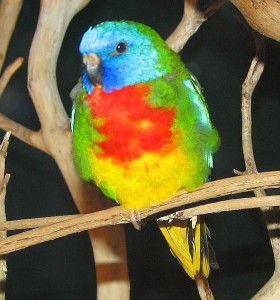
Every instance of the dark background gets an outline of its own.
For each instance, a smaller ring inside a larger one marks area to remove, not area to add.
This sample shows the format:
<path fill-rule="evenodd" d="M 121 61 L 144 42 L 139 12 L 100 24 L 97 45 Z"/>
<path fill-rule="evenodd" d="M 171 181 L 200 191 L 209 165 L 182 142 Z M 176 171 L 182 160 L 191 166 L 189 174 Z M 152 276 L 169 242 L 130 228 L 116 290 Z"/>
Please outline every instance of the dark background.
<path fill-rule="evenodd" d="M 220 11 L 211 17 L 188 42 L 181 55 L 187 66 L 197 77 L 203 87 L 213 122 L 220 132 L 222 144 L 214 159 L 213 180 L 233 176 L 233 169 L 244 170 L 241 142 L 240 96 L 242 83 L 245 77 L 255 52 L 253 37 L 246 28 L 235 19 L 239 12 L 230 4 L 226 4 Z M 91 268 L 93 259 L 87 233 L 80 233 L 19 251 L 8 255 L 8 271 L 6 300 L 37 299 L 93 299 L 96 291 L 94 270 Z M 220 267 L 219 271 L 212 271 L 209 281 L 216 299 L 247 299 L 254 295 L 272 275 L 274 266 L 272 252 L 262 215 L 258 209 L 243 211 L 222 213 L 207 216 L 207 222 L 212 234 L 212 243 L 216 251 Z M 8 220 L 77 213 L 66 185 L 57 167 L 50 157 L 12 137 L 7 160 L 7 172 L 12 174 L 6 197 L 7 216 Z M 58 61 L 57 76 L 59 89 L 66 108 L 70 116 L 71 102 L 68 95 L 79 76 L 81 60 L 77 48 L 83 32 L 90 26 L 106 20 L 128 19 L 144 23 L 154 28 L 165 38 L 171 33 L 181 19 L 183 8 L 183 0 L 108 0 L 100 1 L 94 0 L 74 18 L 67 31 Z M 151 222 L 143 227 L 141 232 L 135 231 L 130 224 L 126 226 L 129 267 L 131 279 L 131 299 L 167 299 L 198 299 L 195 283 L 189 279 L 175 259 L 170 255 L 169 250 L 155 224 Z M 253 116 L 253 133 L 255 157 L 259 171 L 280 170 L 279 152 L 280 122 L 280 78 L 279 71 L 280 49 L 279 44 L 271 40 L 267 40 L 266 45 L 265 71 L 254 95 Z M 6 64 L 11 63 L 18 55 L 26 58 L 24 65 L 13 77 L 2 97 L 0 104 L 0 110 L 18 122 L 34 130 L 39 129 L 39 123 L 26 87 L 27 61 L 29 49 L 36 26 L 39 9 L 39 0 L 24 1 L 21 14 L 9 48 Z"/>

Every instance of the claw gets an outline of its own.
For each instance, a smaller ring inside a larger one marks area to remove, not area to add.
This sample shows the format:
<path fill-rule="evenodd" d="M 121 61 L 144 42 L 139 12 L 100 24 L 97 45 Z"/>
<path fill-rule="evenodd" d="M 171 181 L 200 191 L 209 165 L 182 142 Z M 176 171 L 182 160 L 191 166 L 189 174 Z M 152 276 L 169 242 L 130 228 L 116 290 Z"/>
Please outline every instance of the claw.
<path fill-rule="evenodd" d="M 195 229 L 196 224 L 198 219 L 197 216 L 194 216 L 190 218 L 191 223 L 192 227 L 192 229 Z"/>
<path fill-rule="evenodd" d="M 141 217 L 140 212 L 139 210 L 135 210 L 131 209 L 130 212 L 130 219 L 132 224 L 136 230 L 141 230 Z"/>

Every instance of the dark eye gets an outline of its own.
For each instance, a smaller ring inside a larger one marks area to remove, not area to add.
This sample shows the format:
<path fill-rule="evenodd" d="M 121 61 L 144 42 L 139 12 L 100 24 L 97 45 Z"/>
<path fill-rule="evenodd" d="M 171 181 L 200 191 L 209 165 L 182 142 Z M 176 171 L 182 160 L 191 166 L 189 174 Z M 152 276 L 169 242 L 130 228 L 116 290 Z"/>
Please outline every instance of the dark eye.
<path fill-rule="evenodd" d="M 122 53 L 126 52 L 127 48 L 128 48 L 126 43 L 125 42 L 122 42 L 118 43 L 115 49 L 115 50 L 118 54 L 122 54 Z"/>

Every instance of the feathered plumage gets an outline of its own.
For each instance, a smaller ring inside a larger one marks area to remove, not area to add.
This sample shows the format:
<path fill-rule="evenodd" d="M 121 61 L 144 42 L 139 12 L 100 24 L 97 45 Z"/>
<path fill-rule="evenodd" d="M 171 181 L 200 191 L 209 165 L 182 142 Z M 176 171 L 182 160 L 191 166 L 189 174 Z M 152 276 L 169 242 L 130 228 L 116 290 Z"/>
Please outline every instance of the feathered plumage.
<path fill-rule="evenodd" d="M 212 166 L 212 154 L 216 151 L 219 139 L 217 132 L 212 126 L 205 101 L 198 83 L 181 61 L 179 56 L 171 50 L 154 30 L 142 24 L 130 22 L 121 21 L 117 22 L 103 22 L 85 33 L 80 45 L 80 51 L 83 57 L 82 88 L 75 92 L 72 123 L 73 133 L 73 151 L 75 164 L 83 180 L 93 180 L 106 195 L 128 209 L 140 209 L 154 203 L 159 203 L 173 196 L 181 188 L 191 191 L 206 181 Z M 200 271 L 207 277 L 209 273 L 209 262 L 206 225 L 200 219 L 193 229 L 189 221 L 172 220 L 174 221 L 160 221 L 159 226 L 175 255 L 192 278 Z"/>

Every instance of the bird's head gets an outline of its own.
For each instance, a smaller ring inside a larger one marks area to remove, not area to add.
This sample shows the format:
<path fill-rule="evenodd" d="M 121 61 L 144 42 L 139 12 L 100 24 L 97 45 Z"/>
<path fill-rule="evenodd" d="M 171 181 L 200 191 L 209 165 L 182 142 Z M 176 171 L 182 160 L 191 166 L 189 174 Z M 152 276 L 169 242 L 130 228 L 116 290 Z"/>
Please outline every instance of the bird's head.
<path fill-rule="evenodd" d="M 89 28 L 85 33 L 81 41 L 79 49 L 83 59 L 82 78 L 83 84 L 89 95 L 95 86 L 99 85 L 103 87 L 105 91 L 109 92 L 115 89 L 119 89 L 125 86 L 147 81 L 164 76 L 170 72 L 171 65 L 170 60 L 175 53 L 170 50 L 159 34 L 149 27 L 139 23 L 124 21 L 108 21 Z"/>

